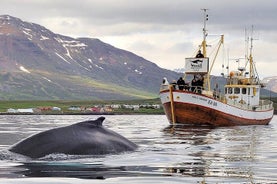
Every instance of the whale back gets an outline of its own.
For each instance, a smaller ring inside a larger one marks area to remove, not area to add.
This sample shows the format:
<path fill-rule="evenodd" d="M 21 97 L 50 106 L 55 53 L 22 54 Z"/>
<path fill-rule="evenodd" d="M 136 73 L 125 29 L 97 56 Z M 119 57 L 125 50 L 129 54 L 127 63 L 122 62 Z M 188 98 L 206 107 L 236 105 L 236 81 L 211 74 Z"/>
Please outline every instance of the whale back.
<path fill-rule="evenodd" d="M 105 118 L 100 116 L 97 120 L 90 120 L 81 122 L 71 125 L 63 127 L 56 128 L 41 132 L 37 134 L 31 136 L 23 140 L 12 146 L 9 150 L 13 152 L 28 156 L 32 158 L 37 158 L 42 157 L 49 154 L 56 153 L 61 153 L 73 155 L 95 155 L 117 153 L 127 151 L 134 151 L 138 146 L 121 135 L 113 131 L 106 128 L 102 125 Z"/>

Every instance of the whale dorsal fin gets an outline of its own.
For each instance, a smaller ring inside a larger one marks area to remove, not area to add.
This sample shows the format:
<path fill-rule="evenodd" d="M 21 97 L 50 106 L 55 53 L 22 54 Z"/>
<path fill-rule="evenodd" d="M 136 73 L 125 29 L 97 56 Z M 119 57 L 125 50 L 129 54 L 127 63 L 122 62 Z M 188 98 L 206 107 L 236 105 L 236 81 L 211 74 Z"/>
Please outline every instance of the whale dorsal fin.
<path fill-rule="evenodd" d="M 101 117 L 103 116 L 99 117 L 98 119 L 94 120 L 89 120 L 75 124 L 78 125 L 92 127 L 102 127 L 102 124 L 105 119 L 105 117 Z"/>
<path fill-rule="evenodd" d="M 98 125 L 96 126 L 102 126 L 102 124 L 105 119 L 106 118 L 102 116 L 100 117 L 96 120 L 95 121 L 94 123 Z"/>
<path fill-rule="evenodd" d="M 96 126 L 102 126 L 102 124 L 105 119 L 105 117 L 101 117 L 103 116 L 99 117 L 98 119 L 91 121 L 89 121 L 90 124 Z"/>

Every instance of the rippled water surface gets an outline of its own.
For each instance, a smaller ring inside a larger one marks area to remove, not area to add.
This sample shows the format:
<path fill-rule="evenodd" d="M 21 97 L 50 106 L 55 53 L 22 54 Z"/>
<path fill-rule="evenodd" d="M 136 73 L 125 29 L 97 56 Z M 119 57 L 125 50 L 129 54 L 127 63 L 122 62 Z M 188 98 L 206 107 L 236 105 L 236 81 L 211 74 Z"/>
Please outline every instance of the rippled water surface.
<path fill-rule="evenodd" d="M 99 116 L 41 116 L 13 116 L 0 116 L 0 183 L 97 183 L 210 183 L 277 183 L 277 117 L 275 115 L 269 126 L 243 126 L 219 128 L 205 128 L 182 126 L 170 127 L 164 115 L 123 115 L 105 116 L 104 126 L 117 132 L 139 145 L 139 149 L 134 152 L 112 155 L 105 155 L 96 157 L 90 156 L 78 156 L 57 154 L 49 155 L 40 159 L 32 159 L 6 151 L 11 145 L 32 134 L 53 128 L 68 125 L 85 120 L 97 118 Z"/>

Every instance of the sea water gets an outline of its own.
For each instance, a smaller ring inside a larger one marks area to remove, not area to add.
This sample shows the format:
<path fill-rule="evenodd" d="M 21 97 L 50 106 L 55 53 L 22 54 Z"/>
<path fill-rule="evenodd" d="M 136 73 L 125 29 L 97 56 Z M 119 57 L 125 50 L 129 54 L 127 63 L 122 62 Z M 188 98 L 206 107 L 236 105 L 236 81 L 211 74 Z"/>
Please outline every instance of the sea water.
<path fill-rule="evenodd" d="M 274 116 L 270 124 L 265 126 L 241 126 L 214 128 L 185 126 L 169 126 L 166 117 L 162 115 L 107 115 L 103 125 L 136 143 L 139 147 L 136 151 L 119 154 L 96 156 L 86 156 L 54 154 L 38 159 L 31 159 L 8 151 L 9 147 L 20 140 L 36 133 L 53 128 L 69 125 L 82 121 L 95 119 L 100 116 L 93 115 L 3 115 L 0 118 L 0 183 L 29 183 L 121 183 L 243 183 L 277 183 L 277 116 Z"/>

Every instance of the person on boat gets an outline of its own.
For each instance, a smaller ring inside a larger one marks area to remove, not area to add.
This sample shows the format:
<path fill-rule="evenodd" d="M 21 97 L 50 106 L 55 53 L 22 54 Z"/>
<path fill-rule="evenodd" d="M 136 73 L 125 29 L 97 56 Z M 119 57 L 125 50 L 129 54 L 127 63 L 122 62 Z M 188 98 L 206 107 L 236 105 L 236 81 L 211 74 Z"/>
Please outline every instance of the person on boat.
<path fill-rule="evenodd" d="M 204 56 L 201 52 L 201 50 L 199 50 L 196 56 L 196 58 L 204 58 Z"/>
<path fill-rule="evenodd" d="M 201 75 L 200 78 L 199 76 L 196 82 L 197 90 L 196 89 L 197 93 L 201 94 L 202 92 L 203 87 L 204 83 L 204 79 Z"/>
<path fill-rule="evenodd" d="M 191 91 L 194 92 L 195 92 L 195 87 L 196 89 L 197 83 L 196 77 L 195 75 L 191 82 Z"/>
<path fill-rule="evenodd" d="M 179 90 L 183 90 L 185 86 L 185 82 L 181 76 L 177 81 L 177 84 L 179 88 Z"/>
<path fill-rule="evenodd" d="M 204 85 L 204 77 L 201 75 L 198 80 L 198 81 L 197 85 L 199 89 L 198 88 L 198 93 L 200 93 L 201 95 Z"/>
<path fill-rule="evenodd" d="M 172 84 L 174 91 L 176 88 L 177 84 L 176 80 L 173 80 L 171 84 Z"/>
<path fill-rule="evenodd" d="M 169 85 L 169 83 L 166 77 L 164 77 L 162 83 L 164 85 Z"/>
<path fill-rule="evenodd" d="M 192 92 L 195 92 L 201 94 L 203 89 L 204 82 L 204 78 L 202 76 L 198 76 L 194 75 L 194 77 L 191 82 L 191 88 L 190 88 Z"/>
<path fill-rule="evenodd" d="M 217 83 L 216 84 L 216 85 L 213 91 L 213 95 L 214 99 L 218 99 L 220 96 L 220 90 Z"/>
<path fill-rule="evenodd" d="M 185 91 L 189 91 L 190 90 L 189 81 L 187 84 L 185 81 L 185 88 L 184 86 Z"/>

